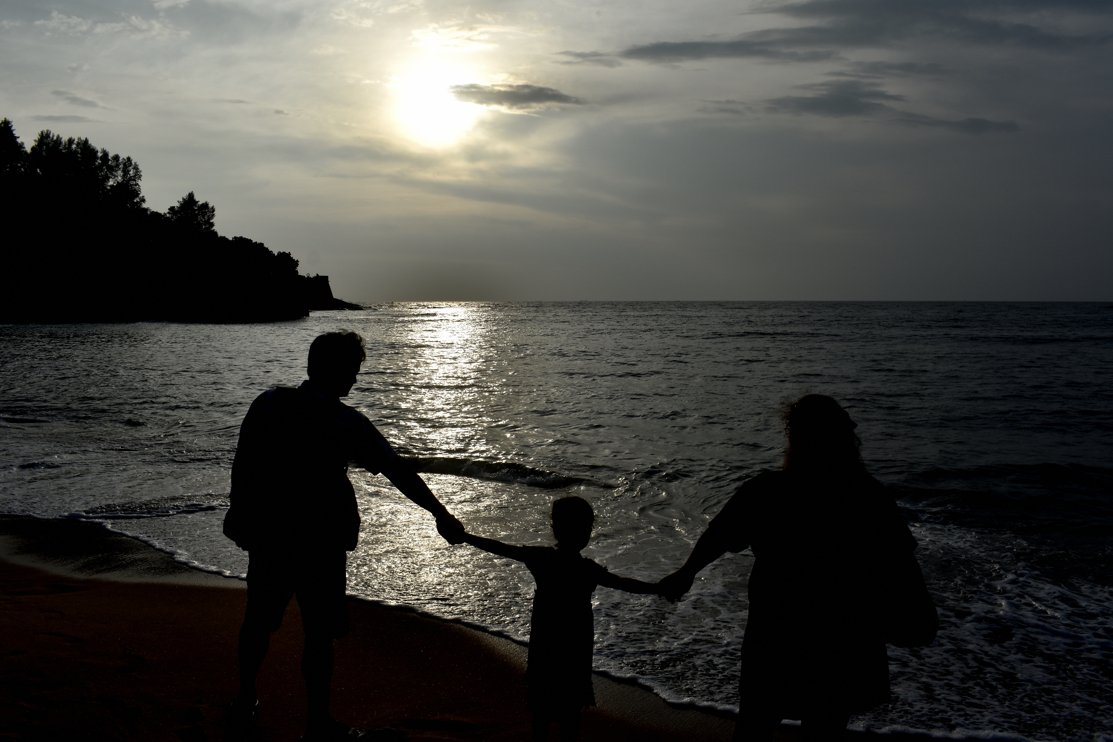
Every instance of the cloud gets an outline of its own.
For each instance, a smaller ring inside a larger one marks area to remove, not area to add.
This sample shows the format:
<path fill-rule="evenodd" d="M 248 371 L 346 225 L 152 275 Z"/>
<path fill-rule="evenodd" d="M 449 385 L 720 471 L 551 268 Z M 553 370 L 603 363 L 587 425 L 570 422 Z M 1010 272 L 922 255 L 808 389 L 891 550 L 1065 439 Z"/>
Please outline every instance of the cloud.
<path fill-rule="evenodd" d="M 903 62 L 869 61 L 871 62 L 853 62 L 848 70 L 836 71 L 832 72 L 832 76 L 877 78 L 884 77 L 942 77 L 949 73 L 947 68 L 937 63 Z"/>
<path fill-rule="evenodd" d="M 239 4 L 216 2 L 205 0 L 190 0 L 187 4 L 174 6 L 165 12 L 165 17 L 181 28 L 190 33 L 190 37 L 197 42 L 218 45 L 232 44 L 295 33 L 304 22 L 304 12 L 297 10 L 289 10 L 280 8 L 266 9 L 249 8 Z"/>
<path fill-rule="evenodd" d="M 886 46 L 912 38 L 948 39 L 987 45 L 1009 45 L 1048 50 L 1061 50 L 1109 43 L 1113 38 L 1110 33 L 1074 34 L 1062 33 L 1055 29 L 1011 19 L 1025 14 L 1034 20 L 1060 20 L 1070 11 L 1111 15 L 1113 8 L 1109 3 L 1082 0 L 999 0 L 984 5 L 963 0 L 806 0 L 781 6 L 776 12 L 798 19 L 819 19 L 827 24 L 778 31 L 781 41 L 789 44 L 851 46 Z"/>
<path fill-rule="evenodd" d="M 557 63 L 568 65 L 590 65 L 611 68 L 621 67 L 622 61 L 613 55 L 601 52 L 586 52 L 564 51 L 557 55 L 568 59 Z"/>
<path fill-rule="evenodd" d="M 914 39 L 1019 47 L 1047 51 L 1067 51 L 1113 43 L 1113 32 L 1067 33 L 1051 24 L 1063 25 L 1064 15 L 1073 10 L 1077 13 L 1113 17 L 1113 3 L 1081 0 L 1066 0 L 1062 3 L 1045 0 L 1001 0 L 985 5 L 960 0 L 807 0 L 783 5 L 765 12 L 787 16 L 796 24 L 754 31 L 731 40 L 664 40 L 632 46 L 618 53 L 621 58 L 654 63 L 673 63 L 719 58 L 749 58 L 791 62 L 812 62 L 838 59 L 846 50 L 894 48 Z M 895 74 L 901 71 L 899 64 L 889 67 L 883 74 Z M 895 63 L 876 63 L 878 70 Z M 916 70 L 912 62 L 903 74 Z M 1022 22 L 1015 17 L 1029 17 L 1031 22 Z"/>
<path fill-rule="evenodd" d="M 712 114 L 736 116 L 742 116 L 751 114 L 753 110 L 752 104 L 744 101 L 729 99 L 707 100 L 701 107 L 700 111 L 704 113 Z"/>
<path fill-rule="evenodd" d="M 909 126 L 920 127 L 940 128 L 966 134 L 979 135 L 989 133 L 1009 133 L 1019 131 L 1020 127 L 1015 121 L 994 121 L 977 117 L 971 117 L 955 120 L 949 120 L 908 113 L 902 113 L 894 119 L 898 123 Z"/>
<path fill-rule="evenodd" d="M 906 100 L 902 96 L 886 92 L 878 84 L 854 80 L 839 80 L 800 86 L 806 90 L 816 91 L 812 95 L 778 97 L 767 101 L 768 108 L 777 112 L 797 114 L 807 114 L 834 117 L 867 115 L 892 110 L 885 102 Z"/>
<path fill-rule="evenodd" d="M 554 105 L 579 105 L 584 102 L 579 99 L 552 88 L 527 84 L 511 84 L 485 85 L 472 84 L 452 86 L 452 93 L 460 100 L 486 106 L 495 107 L 518 111 L 542 109 Z"/>
<path fill-rule="evenodd" d="M 829 60 L 837 56 L 834 52 L 823 50 L 790 50 L 761 40 L 741 38 L 728 41 L 664 41 L 630 47 L 619 53 L 621 58 L 658 63 L 671 63 L 718 58 L 750 58 L 797 62 L 812 62 Z"/>
<path fill-rule="evenodd" d="M 64 14 L 54 10 L 48 18 L 34 21 L 34 25 L 50 34 L 81 35 L 95 31 L 98 27 L 103 25 L 81 17 Z"/>
<path fill-rule="evenodd" d="M 33 21 L 32 26 L 49 35 L 78 36 L 103 36 L 119 34 L 142 38 L 167 38 L 181 34 L 160 18 L 149 18 L 136 14 L 119 15 L 107 20 L 62 13 L 52 9 L 50 16 Z"/>
<path fill-rule="evenodd" d="M 68 91 L 58 90 L 54 90 L 51 94 L 73 105 L 91 108 L 103 108 L 99 103 L 90 99 L 84 98 Z"/>
<path fill-rule="evenodd" d="M 906 97 L 885 91 L 879 84 L 855 79 L 841 79 L 798 87 L 813 92 L 809 95 L 777 97 L 766 101 L 767 109 L 772 112 L 827 117 L 874 117 L 906 126 L 936 128 L 967 134 L 1005 133 L 1019 131 L 1019 124 L 1011 121 L 997 121 L 976 117 L 967 117 L 959 119 L 945 119 L 899 110 L 889 103 L 904 102 Z"/>
<path fill-rule="evenodd" d="M 37 115 L 32 117 L 34 120 L 51 123 L 94 123 L 98 120 L 87 117 L 78 115 Z"/>

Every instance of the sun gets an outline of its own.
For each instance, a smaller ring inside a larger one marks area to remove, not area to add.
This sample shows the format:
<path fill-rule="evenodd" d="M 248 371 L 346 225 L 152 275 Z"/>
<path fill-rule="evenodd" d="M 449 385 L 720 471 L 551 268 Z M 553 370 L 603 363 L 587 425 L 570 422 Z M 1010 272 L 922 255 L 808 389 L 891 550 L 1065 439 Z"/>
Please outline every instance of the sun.
<path fill-rule="evenodd" d="M 475 81 L 466 69 L 432 59 L 425 59 L 399 71 L 391 81 L 393 117 L 400 134 L 415 143 L 429 148 L 446 148 L 459 143 L 474 127 L 484 114 L 484 107 L 457 99 L 452 92 L 452 86 Z"/>

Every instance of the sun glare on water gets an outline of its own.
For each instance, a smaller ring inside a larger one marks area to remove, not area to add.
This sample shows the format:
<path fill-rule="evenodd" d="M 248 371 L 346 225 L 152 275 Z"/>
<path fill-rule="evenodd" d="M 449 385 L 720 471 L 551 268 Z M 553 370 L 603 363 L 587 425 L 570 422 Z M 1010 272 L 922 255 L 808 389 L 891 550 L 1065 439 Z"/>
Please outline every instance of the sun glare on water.
<path fill-rule="evenodd" d="M 474 77 L 469 77 L 466 70 L 428 60 L 415 64 L 401 71 L 392 79 L 391 86 L 394 99 L 394 118 L 401 134 L 413 142 L 427 147 L 444 148 L 457 144 L 468 134 L 483 115 L 484 109 L 480 106 L 460 100 L 453 95 L 452 86 L 474 82 Z"/>

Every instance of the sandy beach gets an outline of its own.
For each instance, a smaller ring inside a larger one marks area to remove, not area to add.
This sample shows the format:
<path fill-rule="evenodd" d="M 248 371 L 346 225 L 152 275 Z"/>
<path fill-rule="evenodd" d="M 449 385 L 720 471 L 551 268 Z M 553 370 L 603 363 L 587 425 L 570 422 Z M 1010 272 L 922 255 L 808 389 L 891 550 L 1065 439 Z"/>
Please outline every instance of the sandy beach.
<path fill-rule="evenodd" d="M 0 697 L 0 740 L 231 740 L 223 710 L 235 692 L 235 645 L 246 593 L 242 581 L 196 571 L 139 542 L 87 522 L 0 517 L 0 660 L 4 669 Z M 405 732 L 411 740 L 504 741 L 528 739 L 528 720 L 524 707 L 525 648 L 515 642 L 409 610 L 352 598 L 350 604 L 352 631 L 338 643 L 333 710 L 339 718 L 359 727 L 388 727 Z M 585 715 L 581 739 L 659 742 L 686 740 L 729 741 L 733 725 L 730 716 L 667 704 L 647 689 L 596 676 L 597 707 Z M 301 627 L 295 603 L 274 640 L 261 680 L 261 712 L 254 740 L 296 740 L 300 736 L 304 703 L 299 668 Z M 782 739 L 795 739 L 794 728 L 785 726 Z M 883 735 L 892 740 L 918 737 Z"/>

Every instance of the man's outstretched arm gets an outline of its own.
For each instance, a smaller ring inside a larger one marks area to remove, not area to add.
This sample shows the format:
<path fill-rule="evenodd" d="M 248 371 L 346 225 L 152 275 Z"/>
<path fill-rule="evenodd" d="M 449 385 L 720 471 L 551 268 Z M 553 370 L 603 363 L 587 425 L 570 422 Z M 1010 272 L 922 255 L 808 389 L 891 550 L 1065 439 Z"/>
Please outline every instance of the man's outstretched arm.
<path fill-rule="evenodd" d="M 436 517 L 438 532 L 451 544 L 462 543 L 464 530 L 462 525 L 435 496 L 411 464 L 397 454 L 385 437 L 367 418 L 360 414 L 353 416 L 357 431 L 357 453 L 353 458 L 356 463 L 374 473 L 381 473 L 406 497 Z"/>
<path fill-rule="evenodd" d="M 411 465 L 399 456 L 395 455 L 383 465 L 381 473 L 403 494 L 416 504 L 435 516 L 439 534 L 452 544 L 457 544 L 463 542 L 464 530 L 462 525 L 435 496 L 424 481 Z"/>

